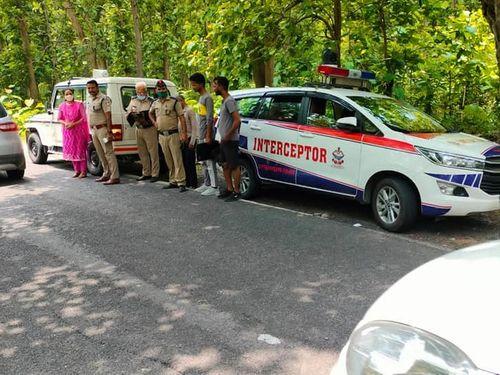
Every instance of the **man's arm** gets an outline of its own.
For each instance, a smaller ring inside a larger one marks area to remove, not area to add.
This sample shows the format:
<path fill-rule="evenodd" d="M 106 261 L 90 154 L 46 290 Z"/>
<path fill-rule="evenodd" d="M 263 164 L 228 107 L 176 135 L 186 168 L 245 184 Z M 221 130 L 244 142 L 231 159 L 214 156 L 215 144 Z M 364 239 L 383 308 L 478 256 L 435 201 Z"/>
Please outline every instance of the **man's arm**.
<path fill-rule="evenodd" d="M 178 116 L 178 118 L 180 122 L 180 138 L 181 142 L 183 142 L 187 141 L 187 131 L 186 122 L 184 116 L 182 112 L 182 108 L 180 102 L 177 101 L 174 106 L 175 106 L 174 110 L 175 110 Z"/>
<path fill-rule="evenodd" d="M 155 110 L 154 106 L 152 105 L 149 111 L 148 115 L 153 125 L 157 128 L 157 126 Z"/>
<path fill-rule="evenodd" d="M 196 120 L 195 114 L 193 110 L 191 109 L 187 112 L 190 120 L 191 126 L 191 133 L 190 148 L 194 148 L 194 146 L 196 142 L 199 137 L 199 126 Z"/>
<path fill-rule="evenodd" d="M 235 111 L 231 113 L 233 121 L 232 127 L 230 131 L 228 132 L 224 138 L 224 141 L 229 141 L 237 130 L 239 129 L 241 122 L 240 116 L 238 111 Z"/>
<path fill-rule="evenodd" d="M 208 97 L 206 101 L 206 119 L 207 123 L 206 130 L 205 142 L 207 143 L 211 143 L 213 138 L 214 116 L 214 105 L 212 97 Z"/>

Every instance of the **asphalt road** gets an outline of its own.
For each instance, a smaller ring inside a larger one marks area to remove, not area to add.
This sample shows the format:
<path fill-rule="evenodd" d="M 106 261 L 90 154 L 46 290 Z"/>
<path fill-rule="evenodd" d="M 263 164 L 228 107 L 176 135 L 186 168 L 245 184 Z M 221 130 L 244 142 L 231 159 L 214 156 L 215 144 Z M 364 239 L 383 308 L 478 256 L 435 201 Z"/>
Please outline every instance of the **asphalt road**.
<path fill-rule="evenodd" d="M 257 203 L 241 202 L 225 203 L 214 197 L 203 197 L 192 191 L 184 193 L 161 189 L 161 185 L 124 178 L 124 184 L 106 187 L 89 178 L 78 181 L 71 178 L 71 170 L 62 163 L 53 162 L 43 166 L 28 165 L 25 182 L 13 183 L 0 175 L 0 374 L 319 374 L 326 374 L 351 331 L 371 303 L 396 280 L 419 265 L 448 251 L 434 241 L 423 242 L 418 235 L 395 235 L 373 228 L 366 212 L 350 217 L 346 202 L 336 201 L 320 207 L 336 214 L 332 215 L 316 209 L 316 196 L 307 204 L 307 194 L 272 188 Z M 263 333 L 278 338 L 279 342 L 261 341 Z M 354 227 L 352 222 L 361 222 L 363 227 Z M 282 209 L 258 204 L 280 205 Z"/>

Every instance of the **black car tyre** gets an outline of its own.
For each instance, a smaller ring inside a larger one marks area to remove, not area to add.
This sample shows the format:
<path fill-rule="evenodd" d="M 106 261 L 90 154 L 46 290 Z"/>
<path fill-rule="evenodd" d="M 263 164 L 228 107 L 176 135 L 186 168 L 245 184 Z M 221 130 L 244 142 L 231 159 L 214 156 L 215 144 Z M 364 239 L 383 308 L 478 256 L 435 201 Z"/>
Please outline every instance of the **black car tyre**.
<path fill-rule="evenodd" d="M 384 229 L 393 232 L 402 232 L 410 228 L 415 222 L 418 216 L 418 201 L 417 194 L 412 186 L 407 182 L 400 178 L 385 178 L 378 182 L 374 190 L 371 202 L 372 210 L 378 225 Z"/>
<path fill-rule="evenodd" d="M 25 171 L 26 170 L 22 169 L 20 170 L 8 170 L 7 173 L 9 179 L 14 180 L 19 180 L 23 179 Z"/>
<path fill-rule="evenodd" d="M 48 155 L 47 148 L 43 145 L 39 136 L 37 133 L 31 133 L 28 137 L 27 144 L 29 156 L 32 162 L 36 164 L 42 164 L 46 163 Z"/>
<path fill-rule="evenodd" d="M 93 175 L 98 176 L 102 175 L 103 171 L 102 163 L 101 163 L 95 147 L 91 141 L 88 145 L 87 150 L 87 169 L 89 173 Z"/>
<path fill-rule="evenodd" d="M 258 193 L 261 185 L 251 161 L 244 159 L 240 159 L 240 168 L 241 174 L 240 189 L 241 197 L 244 199 L 250 199 L 256 196 Z"/>

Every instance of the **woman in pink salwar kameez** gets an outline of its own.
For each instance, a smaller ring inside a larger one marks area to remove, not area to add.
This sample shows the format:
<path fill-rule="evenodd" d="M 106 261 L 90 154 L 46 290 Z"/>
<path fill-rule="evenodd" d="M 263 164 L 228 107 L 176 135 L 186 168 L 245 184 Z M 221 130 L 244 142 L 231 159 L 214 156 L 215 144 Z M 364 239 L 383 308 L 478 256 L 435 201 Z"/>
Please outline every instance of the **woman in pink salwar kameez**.
<path fill-rule="evenodd" d="M 63 157 L 66 160 L 72 161 L 75 172 L 73 177 L 84 178 L 87 176 L 87 148 L 90 137 L 89 132 L 85 109 L 83 103 L 75 100 L 73 90 L 67 89 L 65 92 L 65 101 L 60 105 L 59 109 L 58 120 L 62 123 Z"/>

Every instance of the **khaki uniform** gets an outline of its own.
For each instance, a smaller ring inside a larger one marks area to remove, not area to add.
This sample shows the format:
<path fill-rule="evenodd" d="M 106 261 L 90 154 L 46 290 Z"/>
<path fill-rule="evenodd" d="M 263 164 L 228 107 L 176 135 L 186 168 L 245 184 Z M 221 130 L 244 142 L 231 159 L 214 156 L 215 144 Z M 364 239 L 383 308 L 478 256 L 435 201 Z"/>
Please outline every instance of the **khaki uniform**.
<path fill-rule="evenodd" d="M 159 142 L 162 148 L 169 171 L 169 181 L 180 186 L 185 186 L 186 182 L 185 170 L 183 164 L 178 126 L 178 119 L 183 113 L 181 105 L 178 101 L 169 97 L 165 99 L 157 99 L 152 105 L 150 111 L 156 119 L 159 136 Z"/>
<path fill-rule="evenodd" d="M 136 127 L 136 135 L 138 151 L 142 166 L 142 175 L 147 176 L 158 177 L 160 170 L 158 147 L 158 133 L 156 128 L 151 124 L 145 127 L 143 122 L 135 121 L 133 125 Z M 139 114 L 145 111 L 149 112 L 153 101 L 153 98 L 148 97 L 144 100 L 140 100 L 135 97 L 133 97 L 130 102 L 129 106 L 127 108 L 127 116 L 133 111 L 138 114 Z"/>
<path fill-rule="evenodd" d="M 119 173 L 117 160 L 113 148 L 112 141 L 104 142 L 104 139 L 108 137 L 108 133 L 105 112 L 111 112 L 111 99 L 107 96 L 99 92 L 95 98 L 89 95 L 85 103 L 89 126 L 91 127 L 93 143 L 100 160 L 103 166 L 103 176 L 108 177 L 111 179 L 119 179 Z"/>

